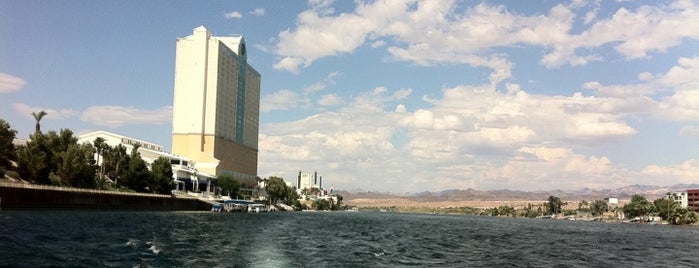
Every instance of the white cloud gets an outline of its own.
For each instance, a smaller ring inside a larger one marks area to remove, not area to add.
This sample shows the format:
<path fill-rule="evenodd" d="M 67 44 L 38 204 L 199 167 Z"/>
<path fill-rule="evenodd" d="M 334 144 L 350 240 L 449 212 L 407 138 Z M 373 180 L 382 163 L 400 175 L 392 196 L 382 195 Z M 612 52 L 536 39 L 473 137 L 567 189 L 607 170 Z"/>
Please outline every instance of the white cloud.
<path fill-rule="evenodd" d="M 298 15 L 296 27 L 279 33 L 276 53 L 282 58 L 274 65 L 277 69 L 298 72 L 301 67 L 307 67 L 319 58 L 351 52 L 368 42 L 374 49 L 385 44 L 382 38 L 391 38 L 396 45 L 387 48 L 388 52 L 399 60 L 410 61 L 420 65 L 447 63 L 458 63 L 493 69 L 490 82 L 497 83 L 510 77 L 511 65 L 506 55 L 499 55 L 488 52 L 494 48 L 527 45 L 549 50 L 541 59 L 541 63 L 550 68 L 566 65 L 584 65 L 590 62 L 604 59 L 593 50 L 614 44 L 616 50 L 629 59 L 642 58 L 654 52 L 662 52 L 671 47 L 678 46 L 683 38 L 699 39 L 699 9 L 693 1 L 679 1 L 669 6 L 641 6 L 634 10 L 619 8 L 610 17 L 598 18 L 599 1 L 595 3 L 596 8 L 584 17 L 585 28 L 577 34 L 571 32 L 576 14 L 571 8 L 580 7 L 580 3 L 573 3 L 569 7 L 559 3 L 545 14 L 526 16 L 508 11 L 505 6 L 482 3 L 472 7 L 467 7 L 464 13 L 456 13 L 462 9 L 454 7 L 457 2 L 447 1 L 432 1 L 404 0 L 400 1 L 379 1 L 367 3 L 359 2 L 353 12 L 337 14 L 330 8 L 331 2 L 324 1 L 312 4 L 312 8 Z"/>
<path fill-rule="evenodd" d="M 682 38 L 699 38 L 699 22 L 695 19 L 699 14 L 696 4 L 690 3 L 682 8 L 664 7 L 642 6 L 633 12 L 622 7 L 614 13 L 611 17 L 597 22 L 587 31 L 580 35 L 580 47 L 596 47 L 601 45 L 619 43 L 614 47 L 620 53 L 630 59 L 647 57 L 649 52 L 664 52 L 667 48 L 679 45 Z"/>
<path fill-rule="evenodd" d="M 47 119 L 60 120 L 65 120 L 76 116 L 80 113 L 78 111 L 70 109 L 57 109 L 42 107 L 35 107 L 22 103 L 13 103 L 12 106 L 14 111 L 18 114 L 28 119 L 33 119 L 32 113 L 35 112 L 44 111 L 48 114 L 43 118 Z"/>
<path fill-rule="evenodd" d="M 584 19 L 584 24 L 586 24 L 586 25 L 595 20 L 597 15 L 598 10 L 596 8 L 595 10 L 587 12 Z"/>
<path fill-rule="evenodd" d="M 5 73 L 0 73 L 0 94 L 5 93 L 10 93 L 19 91 L 23 86 L 27 84 L 24 80 L 18 77 Z"/>
<path fill-rule="evenodd" d="M 115 128 L 126 125 L 147 125 L 154 124 L 158 125 L 170 123 L 172 116 L 172 106 L 164 106 L 155 110 L 144 110 L 133 107 L 115 106 L 91 106 L 84 110 L 81 115 L 81 120 L 95 125 Z"/>
<path fill-rule="evenodd" d="M 249 13 L 255 16 L 264 16 L 265 14 L 265 9 L 263 8 L 257 8 L 252 11 Z"/>
<path fill-rule="evenodd" d="M 299 67 L 302 63 L 306 68 L 310 63 L 306 64 L 303 58 L 297 57 L 288 56 L 283 58 L 273 65 L 273 68 L 279 70 L 283 70 L 288 71 L 292 73 L 297 74 L 300 72 Z"/>
<path fill-rule="evenodd" d="M 598 96 L 609 97 L 607 102 L 601 106 L 589 107 L 590 110 L 605 111 L 612 111 L 641 114 L 650 114 L 654 117 L 666 120 L 681 121 L 693 121 L 699 119 L 699 57 L 678 59 L 678 65 L 672 67 L 664 74 L 641 73 L 637 76 L 642 80 L 637 83 L 614 85 L 602 85 L 596 81 L 586 82 L 583 87 L 594 91 Z M 671 93 L 657 100 L 653 99 L 656 95 L 666 92 Z"/>
<path fill-rule="evenodd" d="M 113 128 L 128 125 L 143 125 L 154 124 L 159 125 L 171 122 L 172 114 L 172 106 L 165 106 L 155 110 L 146 110 L 133 107 L 115 106 L 91 106 L 82 111 L 70 109 L 60 109 L 41 107 L 35 107 L 22 103 L 14 103 L 12 106 L 14 111 L 19 114 L 28 119 L 33 119 L 32 112 L 44 111 L 48 114 L 43 118 L 54 120 L 66 120 L 78 117 L 83 121 L 89 123 L 99 126 L 104 126 Z"/>
<path fill-rule="evenodd" d="M 374 91 L 361 93 L 352 100 L 351 103 L 342 109 L 343 112 L 380 112 L 386 110 L 387 106 L 389 103 L 407 98 L 412 93 L 412 89 L 400 89 L 396 91 L 391 95 L 387 95 L 388 89 L 384 87 L 378 87 L 373 90 Z"/>
<path fill-rule="evenodd" d="M 343 103 L 343 102 L 342 98 L 335 94 L 328 94 L 324 95 L 317 101 L 318 105 L 323 106 L 336 106 Z"/>
<path fill-rule="evenodd" d="M 371 47 L 374 48 L 384 47 L 383 46 L 387 43 L 383 40 L 378 40 L 371 43 Z"/>
<path fill-rule="evenodd" d="M 269 94 L 262 96 L 260 103 L 260 112 L 267 112 L 275 110 L 288 110 L 300 107 L 307 107 L 310 103 L 310 99 L 299 94 L 293 91 L 286 89 L 282 89 L 282 90 Z"/>
<path fill-rule="evenodd" d="M 337 72 L 332 72 L 320 81 L 311 85 L 306 87 L 303 89 L 304 93 L 309 94 L 325 90 L 326 89 L 328 85 L 332 85 L 336 84 L 334 78 L 340 74 Z"/>
<path fill-rule="evenodd" d="M 613 99 L 589 97 L 584 97 L 578 94 L 569 97 L 557 96 L 534 95 L 523 91 L 507 93 L 501 93 L 489 86 L 474 87 L 468 86 L 461 86 L 453 88 L 446 89 L 441 99 L 427 99 L 436 106 L 434 110 L 444 110 L 461 115 L 464 121 L 476 125 L 477 129 L 484 128 L 503 128 L 515 126 L 525 126 L 536 134 L 537 141 L 565 141 L 590 142 L 608 141 L 633 135 L 636 131 L 621 120 L 622 114 L 607 113 L 603 111 L 598 112 L 593 109 L 584 109 L 579 107 L 596 106 L 604 106 L 613 103 Z"/>
<path fill-rule="evenodd" d="M 675 165 L 660 166 L 662 165 L 650 165 L 646 167 L 642 170 L 642 173 L 654 179 L 658 179 L 667 181 L 671 181 L 675 183 L 696 183 L 696 178 L 699 178 L 699 159 L 691 159 Z"/>
<path fill-rule="evenodd" d="M 482 189 L 573 189 L 587 186 L 592 187 L 621 186 L 633 182 L 628 180 L 638 174 L 617 166 L 607 156 L 591 156 L 575 153 L 573 148 L 595 146 L 634 135 L 636 131 L 624 122 L 614 109 L 596 112 L 577 107 L 591 105 L 604 106 L 615 99 L 607 98 L 585 97 L 579 94 L 568 97 L 529 94 L 518 85 L 510 84 L 506 93 L 496 91 L 490 84 L 477 87 L 463 86 L 444 89 L 442 95 L 435 98 L 424 98 L 433 106 L 410 112 L 401 104 L 394 103 L 409 95 L 410 90 L 391 90 L 381 87 L 359 94 L 336 112 L 326 112 L 297 121 L 265 125 L 261 131 L 260 165 L 261 175 L 266 176 L 310 168 L 322 170 L 340 178 L 345 186 L 401 192 L 417 189 L 436 190 L 458 187 L 476 187 Z"/>
<path fill-rule="evenodd" d="M 583 65 L 615 55 L 628 59 L 646 58 L 680 44 L 682 39 L 699 39 L 695 29 L 697 6 L 693 1 L 680 1 L 667 5 L 641 4 L 637 7 L 607 11 L 606 2 L 581 0 L 555 6 L 536 15 L 525 15 L 510 11 L 505 6 L 486 3 L 460 8 L 452 1 L 392 1 L 356 2 L 355 10 L 336 14 L 331 1 L 317 1 L 298 16 L 296 26 L 280 33 L 275 53 L 280 57 L 274 68 L 297 72 L 321 58 L 353 52 L 361 46 L 385 49 L 392 59 L 424 66 L 443 64 L 463 64 L 490 69 L 489 82 L 482 85 L 461 85 L 442 89 L 441 94 L 423 96 L 424 104 L 410 111 L 403 103 L 414 92 L 410 89 L 389 90 L 385 87 L 377 87 L 344 99 L 334 94 L 324 94 L 316 103 L 324 107 L 339 106 L 303 120 L 269 125 L 263 128 L 261 143 L 272 152 L 260 156 L 261 175 L 276 174 L 311 168 L 330 173 L 346 186 L 395 192 L 415 190 L 441 190 L 446 188 L 513 189 L 535 190 L 542 189 L 610 188 L 636 183 L 653 183 L 666 176 L 675 182 L 697 177 L 697 160 L 691 159 L 674 166 L 650 165 L 642 170 L 631 170 L 613 161 L 613 156 L 583 153 L 636 135 L 635 125 L 647 118 L 682 121 L 690 124 L 680 130 L 679 135 L 693 137 L 698 132 L 693 124 L 699 116 L 699 58 L 680 58 L 675 66 L 662 73 L 642 72 L 635 83 L 605 85 L 595 80 L 582 85 L 586 93 L 552 96 L 532 93 L 518 84 L 505 82 L 505 91 L 500 84 L 510 78 L 515 65 L 501 48 L 540 48 L 540 63 L 548 68 Z M 304 89 L 305 95 L 323 91 L 327 85 L 321 81 Z M 678 22 L 692 29 L 679 28 Z"/>
<path fill-rule="evenodd" d="M 230 19 L 240 19 L 242 18 L 242 14 L 238 11 L 230 11 L 232 12 L 225 13 L 224 16 L 225 18 Z"/>

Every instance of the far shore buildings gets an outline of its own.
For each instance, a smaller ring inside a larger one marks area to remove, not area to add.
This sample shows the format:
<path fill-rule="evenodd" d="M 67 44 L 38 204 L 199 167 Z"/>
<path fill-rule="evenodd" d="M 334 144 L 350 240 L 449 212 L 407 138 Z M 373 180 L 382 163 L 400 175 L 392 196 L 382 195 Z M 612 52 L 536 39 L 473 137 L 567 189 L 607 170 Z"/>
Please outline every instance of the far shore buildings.
<path fill-rule="evenodd" d="M 198 170 L 217 176 L 228 174 L 245 184 L 252 185 L 256 184 L 258 152 L 259 113 L 261 75 L 247 61 L 246 43 L 241 35 L 225 36 L 213 36 L 203 25 L 193 29 L 192 35 L 177 39 L 173 112 L 172 149 L 174 154 L 181 155 L 193 160 Z"/>
<path fill-rule="evenodd" d="M 689 189 L 684 192 L 672 192 L 667 194 L 667 198 L 674 200 L 674 202 L 679 204 L 683 208 L 688 208 L 696 212 L 699 212 L 699 189 Z"/>
<path fill-rule="evenodd" d="M 300 169 L 297 179 L 297 183 L 296 187 L 298 190 L 309 189 L 315 188 L 322 189 L 322 183 L 323 179 L 321 175 L 319 178 L 317 170 L 312 173 L 304 173 Z"/>
<path fill-rule="evenodd" d="M 699 212 L 699 189 L 689 189 L 688 191 L 687 189 L 688 207 L 689 207 L 693 209 L 693 211 L 698 212 Z"/>

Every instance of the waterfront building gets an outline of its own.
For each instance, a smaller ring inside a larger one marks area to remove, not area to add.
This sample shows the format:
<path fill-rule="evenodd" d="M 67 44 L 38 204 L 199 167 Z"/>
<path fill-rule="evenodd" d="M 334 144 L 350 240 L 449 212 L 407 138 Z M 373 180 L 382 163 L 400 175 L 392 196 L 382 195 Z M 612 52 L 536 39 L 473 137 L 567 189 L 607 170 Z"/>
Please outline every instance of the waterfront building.
<path fill-rule="evenodd" d="M 78 136 L 78 143 L 85 143 L 94 144 L 95 139 L 99 137 L 103 139 L 105 144 L 111 147 L 124 146 L 128 155 L 130 154 L 135 146 L 138 145 L 138 152 L 150 170 L 153 161 L 161 157 L 169 159 L 172 167 L 173 175 L 173 180 L 176 184 L 176 190 L 198 192 L 204 195 L 210 195 L 216 193 L 219 186 L 214 175 L 199 171 L 194 167 L 195 163 L 191 160 L 185 157 L 163 151 L 163 146 L 154 143 L 110 132 L 100 130 L 82 134 Z M 102 164 L 103 159 L 96 154 L 94 158 L 98 161 L 98 165 Z M 112 180 L 118 182 L 118 178 L 112 178 Z"/>
<path fill-rule="evenodd" d="M 317 188 L 318 189 L 322 189 L 322 181 L 323 179 L 321 175 L 319 178 L 317 170 L 312 173 L 303 173 L 303 171 L 299 170 L 297 180 L 297 185 L 296 185 L 298 190 L 309 189 Z"/>
<path fill-rule="evenodd" d="M 245 39 L 241 35 L 225 36 L 213 36 L 203 25 L 193 29 L 192 35 L 177 39 L 173 109 L 172 152 L 194 160 L 197 170 L 216 175 L 229 174 L 245 185 L 255 185 L 257 174 L 260 90 L 261 75 L 247 63 L 247 55 Z"/>
<path fill-rule="evenodd" d="M 667 198 L 672 199 L 675 203 L 679 204 L 681 208 L 687 208 L 688 206 L 688 199 L 687 192 L 669 192 L 671 193 L 667 193 Z"/>
<path fill-rule="evenodd" d="M 689 208 L 696 212 L 699 212 L 699 189 L 689 189 L 686 191 L 687 195 L 687 204 Z"/>
<path fill-rule="evenodd" d="M 610 207 L 616 207 L 618 204 L 619 203 L 618 198 L 608 197 L 609 198 L 604 198 L 604 200 L 608 205 Z"/>

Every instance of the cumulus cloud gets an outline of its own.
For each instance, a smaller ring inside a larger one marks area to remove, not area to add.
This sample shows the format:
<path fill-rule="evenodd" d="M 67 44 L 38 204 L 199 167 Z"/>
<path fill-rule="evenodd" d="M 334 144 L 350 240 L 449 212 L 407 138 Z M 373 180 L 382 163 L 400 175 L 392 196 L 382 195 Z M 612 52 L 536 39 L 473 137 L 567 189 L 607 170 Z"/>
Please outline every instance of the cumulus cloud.
<path fill-rule="evenodd" d="M 81 120 L 95 125 L 115 128 L 126 125 L 143 125 L 156 124 L 158 125 L 170 123 L 172 116 L 172 106 L 164 106 L 155 110 L 146 110 L 133 107 L 115 106 L 91 106 L 84 110 L 80 117 Z"/>
<path fill-rule="evenodd" d="M 242 14 L 238 11 L 233 11 L 225 13 L 224 12 L 224 17 L 228 19 L 240 19 L 242 18 Z"/>
<path fill-rule="evenodd" d="M 594 146 L 635 135 L 636 131 L 622 120 L 623 116 L 612 112 L 581 109 L 577 106 L 595 105 L 605 106 L 612 98 L 585 97 L 580 94 L 569 96 L 547 96 L 528 93 L 515 84 L 510 84 L 507 92 L 500 92 L 491 85 L 473 86 L 465 85 L 444 89 L 440 96 L 424 98 L 432 107 L 410 111 L 400 102 L 413 91 L 404 89 L 392 90 L 381 86 L 358 94 L 335 112 L 325 112 L 297 121 L 265 125 L 261 130 L 260 167 L 265 175 L 284 175 L 284 170 L 321 169 L 342 178 L 343 183 L 364 186 L 369 189 L 400 191 L 415 189 L 442 190 L 438 186 L 496 189 L 508 188 L 523 189 L 567 189 L 586 186 L 576 184 L 576 179 L 586 182 L 588 186 L 623 185 L 630 182 L 626 176 L 633 177 L 634 173 L 617 166 L 606 156 L 590 156 L 577 153 L 573 148 Z M 309 167 L 313 163 L 323 165 Z"/>
<path fill-rule="evenodd" d="M 670 68 L 667 72 L 658 74 L 642 73 L 638 75 L 640 81 L 636 83 L 613 85 L 603 85 L 596 81 L 586 82 L 583 87 L 594 91 L 596 96 L 608 97 L 609 101 L 602 106 L 588 107 L 592 110 L 611 112 L 615 111 L 620 112 L 642 114 L 649 114 L 657 118 L 676 121 L 693 121 L 699 118 L 699 57 L 687 58 L 679 58 L 677 65 Z M 661 97 L 656 96 L 667 92 L 671 94 Z"/>
<path fill-rule="evenodd" d="M 646 167 L 642 170 L 642 173 L 654 179 L 669 180 L 678 183 L 696 183 L 696 180 L 699 176 L 699 159 L 691 159 L 675 165 L 650 165 Z"/>
<path fill-rule="evenodd" d="M 581 47 L 594 47 L 606 44 L 618 43 L 614 48 L 620 53 L 630 59 L 647 57 L 649 52 L 657 51 L 662 52 L 668 48 L 679 45 L 682 38 L 699 38 L 699 22 L 695 19 L 699 13 L 696 4 L 689 1 L 684 1 L 684 6 L 677 5 L 673 7 L 655 6 L 642 6 L 634 11 L 621 7 L 611 17 L 597 22 L 587 31 L 581 34 Z"/>
<path fill-rule="evenodd" d="M 421 65 L 457 63 L 492 69 L 491 82 L 497 83 L 510 77 L 511 65 L 506 55 L 495 54 L 489 51 L 496 48 L 522 46 L 541 47 L 545 52 L 539 63 L 552 69 L 564 65 L 583 65 L 604 59 L 594 51 L 608 45 L 613 45 L 617 52 L 629 59 L 644 58 L 655 52 L 662 52 L 679 44 L 683 38 L 699 39 L 699 22 L 695 19 L 699 14 L 696 3 L 689 1 L 678 1 L 670 5 L 649 6 L 644 5 L 632 10 L 621 7 L 608 17 L 600 18 L 596 8 L 584 15 L 584 28 L 576 33 L 571 30 L 577 15 L 573 9 L 582 5 L 574 3 L 568 6 L 561 4 L 552 7 L 547 13 L 528 16 L 509 11 L 506 6 L 483 3 L 463 9 L 455 7 L 459 2 L 439 1 L 402 0 L 392 1 L 358 2 L 353 12 L 336 14 L 332 8 L 332 1 L 313 1 L 310 9 L 298 15 L 295 27 L 279 33 L 279 37 L 275 53 L 281 57 L 273 67 L 277 69 L 298 72 L 320 58 L 353 52 L 358 47 L 368 44 L 375 48 L 385 46 L 385 38 L 393 40 L 395 44 L 387 47 L 386 51 L 398 60 L 409 61 Z"/>
<path fill-rule="evenodd" d="M 0 73 L 0 94 L 3 93 L 7 93 L 16 92 L 18 91 L 27 84 L 24 80 L 18 77 L 5 73 Z"/>
<path fill-rule="evenodd" d="M 557 4 L 549 9 L 533 15 L 512 12 L 504 5 L 485 3 L 462 7 L 461 2 L 403 0 L 356 2 L 353 10 L 336 14 L 332 1 L 311 1 L 309 9 L 298 15 L 296 26 L 280 33 L 274 51 L 279 56 L 274 68 L 298 73 L 321 58 L 350 53 L 363 46 L 385 51 L 392 60 L 409 62 L 416 65 L 464 64 L 489 70 L 489 81 L 480 85 L 461 85 L 443 88 L 439 94 L 421 96 L 425 104 L 411 110 L 405 104 L 413 93 L 412 89 L 391 89 L 379 86 L 342 99 L 334 94 L 324 94 L 315 103 L 323 107 L 338 106 L 301 120 L 263 126 L 260 144 L 272 152 L 260 155 L 260 170 L 267 175 L 285 175 L 283 170 L 321 169 L 333 174 L 339 183 L 360 188 L 398 192 L 417 189 L 440 190 L 447 188 L 514 189 L 536 190 L 541 189 L 607 188 L 635 183 L 653 183 L 665 176 L 683 182 L 682 176 L 696 179 L 697 161 L 692 159 L 672 166 L 650 165 L 641 170 L 630 170 L 610 156 L 591 153 L 589 149 L 609 145 L 636 135 L 638 122 L 646 118 L 687 122 L 678 134 L 687 137 L 697 136 L 695 122 L 699 116 L 699 58 L 679 58 L 676 65 L 659 73 L 641 72 L 636 82 L 606 85 L 599 81 L 589 81 L 581 85 L 583 92 L 552 96 L 541 94 L 508 81 L 515 65 L 503 48 L 540 48 L 538 63 L 547 68 L 557 68 L 564 65 L 579 66 L 611 56 L 626 60 L 650 57 L 680 44 L 683 39 L 698 39 L 696 23 L 697 5 L 694 1 L 678 1 L 666 5 L 642 4 L 607 11 L 606 2 L 577 0 L 567 4 Z M 324 91 L 329 84 L 320 81 L 299 91 L 298 97 Z"/>

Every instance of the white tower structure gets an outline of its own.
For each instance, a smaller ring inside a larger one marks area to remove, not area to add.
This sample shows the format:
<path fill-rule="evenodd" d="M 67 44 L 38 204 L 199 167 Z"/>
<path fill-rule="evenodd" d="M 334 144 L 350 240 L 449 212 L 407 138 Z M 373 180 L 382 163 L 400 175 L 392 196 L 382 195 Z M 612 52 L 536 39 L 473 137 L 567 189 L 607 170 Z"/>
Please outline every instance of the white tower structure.
<path fill-rule="evenodd" d="M 244 181 L 254 182 L 257 174 L 260 90 L 261 75 L 247 63 L 246 45 L 243 37 L 239 35 L 222 37 L 214 36 L 202 25 L 193 30 L 192 35 L 177 39 L 176 50 L 175 78 L 173 112 L 173 126 L 172 147 L 173 153 L 187 157 L 195 161 L 197 169 L 217 176 L 227 174 Z"/>

